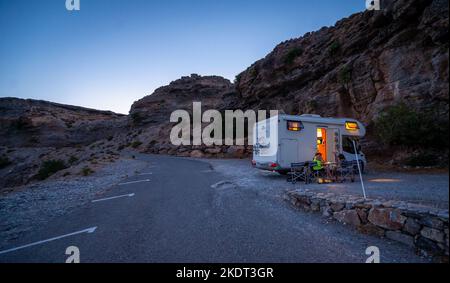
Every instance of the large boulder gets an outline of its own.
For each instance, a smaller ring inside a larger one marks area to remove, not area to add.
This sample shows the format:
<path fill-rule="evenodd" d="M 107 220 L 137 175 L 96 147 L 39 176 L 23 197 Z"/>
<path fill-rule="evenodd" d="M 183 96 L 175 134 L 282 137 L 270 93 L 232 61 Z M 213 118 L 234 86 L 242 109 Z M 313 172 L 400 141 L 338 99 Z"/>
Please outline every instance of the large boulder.
<path fill-rule="evenodd" d="M 400 211 L 396 209 L 388 208 L 382 208 L 374 207 L 369 211 L 368 220 L 373 224 L 384 228 L 390 230 L 398 230 L 402 229 L 406 220 L 406 217 L 402 215 Z"/>

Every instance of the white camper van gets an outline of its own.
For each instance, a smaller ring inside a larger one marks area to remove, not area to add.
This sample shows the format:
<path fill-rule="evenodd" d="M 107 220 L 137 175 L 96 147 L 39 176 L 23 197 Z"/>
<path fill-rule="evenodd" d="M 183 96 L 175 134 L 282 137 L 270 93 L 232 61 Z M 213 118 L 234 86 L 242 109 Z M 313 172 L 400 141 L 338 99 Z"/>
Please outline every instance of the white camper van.
<path fill-rule="evenodd" d="M 286 115 L 279 115 L 255 124 L 253 139 L 254 148 L 253 159 L 253 164 L 256 168 L 278 172 L 283 175 L 290 171 L 291 163 L 311 161 L 317 152 L 322 153 L 323 159 L 327 162 L 336 162 L 339 154 L 343 154 L 348 161 L 356 160 L 355 148 L 353 141 L 355 142 L 359 160 L 362 161 L 362 171 L 366 164 L 366 159 L 359 145 L 359 139 L 365 135 L 366 131 L 364 126 L 358 121 L 354 119 L 338 118 L 325 118 L 318 115 L 305 114 L 300 116 Z"/>

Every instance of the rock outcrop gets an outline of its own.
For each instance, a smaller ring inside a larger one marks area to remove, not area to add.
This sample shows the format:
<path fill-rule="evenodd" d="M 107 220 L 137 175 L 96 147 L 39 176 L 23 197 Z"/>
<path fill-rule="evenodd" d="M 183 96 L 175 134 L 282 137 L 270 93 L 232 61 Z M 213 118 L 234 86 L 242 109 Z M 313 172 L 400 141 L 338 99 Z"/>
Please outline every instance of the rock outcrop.
<path fill-rule="evenodd" d="M 370 126 L 373 120 L 388 106 L 401 102 L 417 109 L 425 108 L 437 110 L 448 117 L 449 68 L 448 63 L 448 0 L 401 0 L 399 1 L 383 1 L 384 5 L 380 11 L 367 11 L 355 14 L 339 21 L 332 27 L 325 27 L 315 32 L 307 33 L 302 37 L 284 42 L 279 45 L 263 59 L 255 63 L 237 77 L 237 90 L 240 107 L 259 109 L 278 109 L 290 114 L 313 113 L 325 116 L 344 116 L 357 118 Z"/>
<path fill-rule="evenodd" d="M 182 78 L 172 82 L 167 86 L 159 87 L 154 93 L 135 102 L 131 107 L 130 114 L 131 118 L 136 125 L 148 125 L 165 123 L 169 123 L 170 114 L 176 110 L 185 110 L 192 113 L 192 102 L 201 102 L 204 109 L 221 109 L 227 106 L 227 102 L 234 101 L 234 85 L 228 80 L 218 76 L 200 76 L 193 73 L 191 76 Z"/>
<path fill-rule="evenodd" d="M 65 105 L 44 101 L 30 100 L 26 100 L 15 98 L 0 98 L 0 145 L 12 147 L 60 147 L 80 145 L 87 145 L 93 142 L 115 134 L 119 130 L 127 125 L 127 117 L 124 115 L 116 114 L 109 111 L 102 111 L 73 106 Z"/>
<path fill-rule="evenodd" d="M 209 147 L 204 145 L 198 146 L 175 146 L 170 143 L 170 133 L 174 123 L 170 123 L 170 117 L 172 112 L 176 110 L 185 110 L 192 115 L 193 102 L 201 102 L 202 111 L 213 109 L 221 111 L 228 109 L 233 109 L 235 104 L 237 103 L 234 85 L 228 80 L 217 76 L 201 76 L 194 74 L 189 77 L 184 77 L 156 90 L 154 93 L 134 103 L 131 108 L 130 113 L 131 124 L 141 129 L 141 133 L 134 139 L 143 144 L 139 148 L 143 151 L 152 153 L 194 157 L 198 158 L 215 156 L 216 157 L 228 157 L 241 158 L 247 156 L 251 153 L 251 148 L 242 146 L 231 146 Z"/>

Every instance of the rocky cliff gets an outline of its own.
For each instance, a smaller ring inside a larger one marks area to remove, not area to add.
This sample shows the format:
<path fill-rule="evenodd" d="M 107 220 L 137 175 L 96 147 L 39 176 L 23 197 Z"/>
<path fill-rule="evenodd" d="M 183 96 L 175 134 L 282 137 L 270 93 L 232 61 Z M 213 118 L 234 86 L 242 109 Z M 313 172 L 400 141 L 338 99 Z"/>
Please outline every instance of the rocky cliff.
<path fill-rule="evenodd" d="M 279 109 L 290 114 L 313 113 L 325 116 L 347 116 L 359 119 L 370 126 L 375 118 L 389 106 L 402 102 L 415 109 L 433 109 L 448 117 L 448 93 L 449 89 L 448 56 L 448 0 L 401 0 L 397 1 L 385 1 L 381 11 L 366 11 L 338 21 L 334 27 L 325 27 L 315 32 L 307 33 L 302 37 L 283 42 L 264 58 L 255 63 L 237 77 L 237 90 L 240 107 L 258 109 Z"/>
<path fill-rule="evenodd" d="M 66 105 L 43 101 L 31 100 L 26 100 L 14 98 L 0 98 L 0 145 L 14 147 L 59 147 L 79 145 L 86 145 L 103 138 L 113 135 L 120 129 L 127 125 L 127 117 L 123 115 L 118 114 L 108 111 L 102 111 Z"/>
<path fill-rule="evenodd" d="M 170 154 L 182 156 L 203 157 L 211 156 L 220 157 L 242 157 L 251 152 L 251 147 L 235 146 L 208 147 L 204 145 L 200 146 L 182 146 L 180 147 L 172 145 L 170 141 L 170 133 L 173 125 L 170 121 L 170 116 L 173 111 L 178 110 L 185 110 L 192 114 L 193 102 L 201 102 L 202 111 L 213 109 L 221 111 L 228 109 L 233 109 L 237 98 L 234 85 L 229 80 L 216 76 L 201 76 L 193 74 L 188 77 L 184 77 L 156 90 L 153 94 L 147 96 L 133 104 L 130 111 L 130 116 L 131 124 L 140 129 L 140 133 L 135 139 L 138 143 L 142 143 L 140 149 L 147 152 L 163 154 Z"/>
<path fill-rule="evenodd" d="M 374 122 L 388 107 L 402 103 L 418 111 L 436 112 L 440 118 L 448 118 L 448 0 L 401 0 L 397 1 L 383 1 L 382 10 L 361 12 L 339 21 L 333 27 L 326 27 L 280 44 L 269 54 L 238 75 L 234 86 L 218 77 L 188 77 L 177 81 L 134 104 L 130 113 L 136 119 L 154 125 L 167 122 L 172 111 L 176 109 L 191 109 L 193 101 L 202 101 L 205 109 L 275 109 L 288 114 L 317 114 L 325 116 L 358 118 L 368 126 L 369 134 L 365 142 L 366 153 L 378 154 L 380 142 L 374 135 Z M 155 126 L 160 130 L 147 150 L 151 152 L 188 155 L 193 149 L 196 156 L 227 153 L 227 149 L 207 149 L 203 147 L 175 148 L 169 144 L 168 135 L 171 125 Z M 239 153 L 252 153 L 250 148 L 238 148 Z"/>
<path fill-rule="evenodd" d="M 234 92 L 234 85 L 228 80 L 218 76 L 201 76 L 193 74 L 190 76 L 184 77 L 172 82 L 167 86 L 160 87 L 152 94 L 137 101 L 131 106 L 130 115 L 135 124 L 157 124 L 169 122 L 170 114 L 177 109 L 186 110 L 192 113 L 192 104 L 194 101 L 201 102 L 204 109 L 222 109 L 235 99 Z"/>

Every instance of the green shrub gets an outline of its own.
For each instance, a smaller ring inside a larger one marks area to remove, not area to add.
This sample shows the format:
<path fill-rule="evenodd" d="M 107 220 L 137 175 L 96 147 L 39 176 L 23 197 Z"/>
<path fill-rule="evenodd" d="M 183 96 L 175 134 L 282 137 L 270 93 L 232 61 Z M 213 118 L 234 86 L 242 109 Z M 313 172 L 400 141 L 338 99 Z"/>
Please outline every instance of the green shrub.
<path fill-rule="evenodd" d="M 81 170 L 81 174 L 84 176 L 88 176 L 96 172 L 94 171 L 90 168 L 87 166 L 85 167 Z"/>
<path fill-rule="evenodd" d="M 12 122 L 11 127 L 14 129 L 19 131 L 29 129 L 33 127 L 32 123 L 30 119 L 25 117 L 20 117 L 20 118 Z"/>
<path fill-rule="evenodd" d="M 38 180 L 44 180 L 46 179 L 57 172 L 63 170 L 67 168 L 63 160 L 49 160 L 43 162 L 36 176 Z"/>
<path fill-rule="evenodd" d="M 134 148 L 138 148 L 141 144 L 142 146 L 142 142 L 140 141 L 135 141 L 131 143 L 131 147 Z"/>
<path fill-rule="evenodd" d="M 144 121 L 144 117 L 138 112 L 136 112 L 131 114 L 131 118 L 133 122 L 134 125 L 138 125 L 142 123 Z"/>
<path fill-rule="evenodd" d="M 252 67 L 248 72 L 249 72 L 249 76 L 253 79 L 254 79 L 258 76 L 259 72 L 257 68 L 256 67 Z"/>
<path fill-rule="evenodd" d="M 438 161 L 438 157 L 434 154 L 428 153 L 420 153 L 418 154 L 410 157 L 406 159 L 405 164 L 409 166 L 416 167 L 438 166 L 440 165 Z"/>
<path fill-rule="evenodd" d="M 297 58 L 303 54 L 303 50 L 300 48 L 293 48 L 287 53 L 284 59 L 284 62 L 287 64 L 292 64 L 295 60 Z"/>
<path fill-rule="evenodd" d="M 419 112 L 403 104 L 399 104 L 394 106 L 389 107 L 379 118 L 375 120 L 375 132 L 380 141 L 386 145 L 393 146 L 401 146 L 409 148 L 425 148 L 448 149 L 449 143 L 449 122 L 448 118 L 440 117 L 431 112 Z"/>
<path fill-rule="evenodd" d="M 32 136 L 34 137 L 30 137 L 28 141 L 30 142 L 28 143 L 35 144 L 39 143 L 39 141 L 38 137 Z"/>
<path fill-rule="evenodd" d="M 350 84 L 352 80 L 352 69 L 347 66 L 345 66 L 339 71 L 338 76 L 338 83 L 342 84 L 344 87 L 348 89 Z"/>
<path fill-rule="evenodd" d="M 341 47 L 340 43 L 335 41 L 331 43 L 329 47 L 328 51 L 331 56 L 335 55 L 340 51 Z"/>
<path fill-rule="evenodd" d="M 307 106 L 313 111 L 317 110 L 319 107 L 319 105 L 317 101 L 316 100 L 312 100 L 307 102 Z"/>
<path fill-rule="evenodd" d="M 71 155 L 68 161 L 69 164 L 72 165 L 76 163 L 76 161 L 77 163 L 79 159 L 75 156 L 72 155 L 72 157 Z"/>
<path fill-rule="evenodd" d="M 3 155 L 4 156 L 0 156 L 0 169 L 6 168 L 8 166 L 12 163 L 7 156 Z"/>

